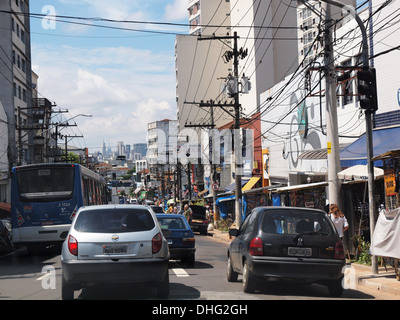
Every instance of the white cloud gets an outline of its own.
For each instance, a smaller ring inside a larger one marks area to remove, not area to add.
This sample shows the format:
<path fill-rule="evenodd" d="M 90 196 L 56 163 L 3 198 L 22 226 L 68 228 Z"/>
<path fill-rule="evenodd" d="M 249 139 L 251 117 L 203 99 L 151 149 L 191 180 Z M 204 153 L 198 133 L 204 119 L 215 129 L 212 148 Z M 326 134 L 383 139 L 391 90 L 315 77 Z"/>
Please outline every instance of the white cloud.
<path fill-rule="evenodd" d="M 166 5 L 165 10 L 165 19 L 170 21 L 174 21 L 183 19 L 188 18 L 188 13 L 187 9 L 188 5 L 188 1 L 186 0 L 173 0 L 175 1 L 171 4 Z"/>
<path fill-rule="evenodd" d="M 95 151 L 101 148 L 103 139 L 113 145 L 118 141 L 123 141 L 128 144 L 139 142 L 145 142 L 148 122 L 157 121 L 165 118 L 176 119 L 175 90 L 175 75 L 173 58 L 162 54 L 155 54 L 147 50 L 139 50 L 127 47 L 112 47 L 87 49 L 68 46 L 58 47 L 49 45 L 45 46 L 39 46 L 33 45 L 33 56 L 35 68 L 39 76 L 38 88 L 40 93 L 50 100 L 55 101 L 61 109 L 68 109 L 71 115 L 85 113 L 92 114 L 93 118 L 85 118 L 79 119 L 79 129 L 85 137 L 86 144 L 90 147 L 90 151 Z"/>

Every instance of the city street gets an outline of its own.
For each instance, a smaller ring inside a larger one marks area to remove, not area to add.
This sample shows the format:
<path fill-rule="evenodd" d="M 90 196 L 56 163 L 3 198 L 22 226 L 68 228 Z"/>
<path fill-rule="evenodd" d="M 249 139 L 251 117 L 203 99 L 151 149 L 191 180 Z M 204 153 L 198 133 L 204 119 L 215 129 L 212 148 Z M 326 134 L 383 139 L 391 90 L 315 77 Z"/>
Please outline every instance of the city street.
<path fill-rule="evenodd" d="M 277 282 L 263 283 L 255 294 L 246 294 L 242 292 L 241 276 L 236 284 L 227 282 L 225 273 L 227 244 L 208 236 L 196 235 L 196 262 L 194 268 L 188 268 L 175 261 L 170 261 L 170 293 L 169 300 L 218 300 L 222 301 L 233 300 L 331 300 L 326 287 L 319 285 L 296 285 Z M 24 250 L 20 250 L 13 254 L 0 258 L 0 300 L 61 300 L 61 270 L 60 256 L 56 250 L 40 256 L 28 256 Z M 117 286 L 115 287 L 91 287 L 75 293 L 75 298 L 81 300 L 155 300 L 155 290 L 147 286 Z M 345 290 L 341 299 L 347 300 L 352 299 L 369 300 L 385 298 L 372 293 L 355 290 Z"/>

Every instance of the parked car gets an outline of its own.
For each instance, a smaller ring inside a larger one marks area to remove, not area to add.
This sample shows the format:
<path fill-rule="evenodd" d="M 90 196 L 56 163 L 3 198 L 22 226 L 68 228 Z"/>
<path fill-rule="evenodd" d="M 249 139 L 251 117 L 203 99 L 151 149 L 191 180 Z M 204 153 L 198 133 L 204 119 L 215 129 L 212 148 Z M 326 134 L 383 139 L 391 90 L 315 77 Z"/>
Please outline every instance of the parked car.
<path fill-rule="evenodd" d="M 343 290 L 342 283 L 345 260 L 343 244 L 333 224 L 324 211 L 314 209 L 285 207 L 257 207 L 246 218 L 239 230 L 235 229 L 230 230 L 229 234 L 236 237 L 230 244 L 228 251 L 227 281 L 236 281 L 239 273 L 243 275 L 243 291 L 249 293 L 256 289 L 257 278 L 269 279 L 273 278 L 293 280 L 312 283 L 317 282 L 327 285 L 331 296 L 340 296 Z"/>
<path fill-rule="evenodd" d="M 150 207 L 156 214 L 159 213 L 164 213 L 164 211 L 162 207 L 158 205 L 150 205 Z"/>
<path fill-rule="evenodd" d="M 169 293 L 169 282 L 168 265 L 169 259 L 168 244 L 163 235 L 153 211 L 143 205 L 104 205 L 85 207 L 79 209 L 63 244 L 61 257 L 62 269 L 62 299 L 73 299 L 74 290 L 78 290 L 89 284 L 146 283 L 156 285 L 159 297 L 167 297 Z"/>
<path fill-rule="evenodd" d="M 190 221 L 190 225 L 193 231 L 197 231 L 201 233 L 199 234 L 207 235 L 209 220 L 207 216 L 206 209 L 204 206 L 195 205 L 191 205 L 189 206 L 192 211 L 192 216 Z"/>
<path fill-rule="evenodd" d="M 176 214 L 156 214 L 157 218 L 164 235 L 168 242 L 171 259 L 175 260 L 180 259 L 184 263 L 186 263 L 189 267 L 193 267 L 195 262 L 195 240 L 193 232 L 190 226 L 184 216 Z"/>

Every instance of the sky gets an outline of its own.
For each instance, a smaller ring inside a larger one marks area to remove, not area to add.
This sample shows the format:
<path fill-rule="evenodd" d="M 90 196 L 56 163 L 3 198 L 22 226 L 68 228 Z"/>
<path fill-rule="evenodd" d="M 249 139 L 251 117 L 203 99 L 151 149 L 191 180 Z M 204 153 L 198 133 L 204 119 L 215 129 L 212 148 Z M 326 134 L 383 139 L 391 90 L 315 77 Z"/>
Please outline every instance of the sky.
<path fill-rule="evenodd" d="M 104 142 L 115 151 L 118 140 L 128 144 L 146 142 L 147 123 L 164 119 L 176 119 L 176 87 L 174 54 L 175 34 L 188 34 L 188 27 L 149 24 L 107 23 L 100 21 L 72 20 L 80 24 L 62 22 L 64 16 L 152 22 L 188 23 L 187 0 L 58 0 L 54 1 L 42 0 L 30 1 L 30 14 L 44 14 L 46 17 L 31 17 L 32 70 L 39 75 L 38 86 L 39 97 L 44 97 L 58 105 L 54 110 L 68 110 L 69 113 L 55 114 L 53 121 L 65 121 L 72 118 L 71 123 L 75 121 L 78 126 L 63 129 L 69 135 L 81 135 L 85 137 L 71 139 L 71 144 L 80 148 L 88 147 L 90 153 L 100 151 Z M 146 33 L 95 27 L 94 25 L 111 26 L 115 28 L 151 30 L 169 34 Z M 51 18 L 57 15 L 57 21 Z"/>
<path fill-rule="evenodd" d="M 64 128 L 64 135 L 83 135 L 85 138 L 71 138 L 71 144 L 79 148 L 88 147 L 90 153 L 100 151 L 104 142 L 115 151 L 118 140 L 128 144 L 146 142 L 147 123 L 164 119 L 176 119 L 176 85 L 174 53 L 175 34 L 188 34 L 188 27 L 142 23 L 109 23 L 91 20 L 72 20 L 61 17 L 66 16 L 150 22 L 188 23 L 187 0 L 58 0 L 54 1 L 42 0 L 30 1 L 30 10 L 32 14 L 45 14 L 31 18 L 32 69 L 39 75 L 38 87 L 39 97 L 44 97 L 58 105 L 54 110 L 68 110 L 68 113 L 54 114 L 53 123 L 72 119 L 79 126 Z M 160 32 L 160 34 L 125 30 L 100 28 L 94 25 L 110 26 L 114 28 L 137 29 Z M 92 115 L 87 118 L 81 114 Z M 57 15 L 57 21 L 51 18 Z"/>

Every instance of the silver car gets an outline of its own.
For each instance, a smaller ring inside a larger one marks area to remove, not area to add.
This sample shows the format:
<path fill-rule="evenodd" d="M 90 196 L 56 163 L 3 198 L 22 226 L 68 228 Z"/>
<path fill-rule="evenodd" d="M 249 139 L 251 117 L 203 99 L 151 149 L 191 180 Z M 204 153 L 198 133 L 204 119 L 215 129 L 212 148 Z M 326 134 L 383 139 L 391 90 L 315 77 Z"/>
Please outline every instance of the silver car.
<path fill-rule="evenodd" d="M 63 244 L 61 257 L 62 269 L 62 299 L 74 299 L 74 290 L 79 290 L 89 284 L 147 283 L 156 285 L 158 296 L 164 298 L 169 295 L 169 280 L 168 267 L 169 257 L 168 244 L 159 226 L 154 212 L 144 206 L 138 205 L 100 205 L 81 208 L 77 213 Z"/>

